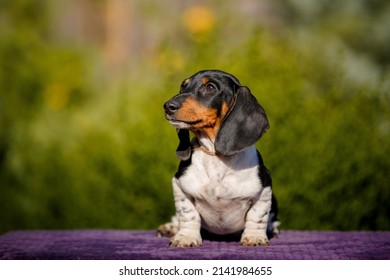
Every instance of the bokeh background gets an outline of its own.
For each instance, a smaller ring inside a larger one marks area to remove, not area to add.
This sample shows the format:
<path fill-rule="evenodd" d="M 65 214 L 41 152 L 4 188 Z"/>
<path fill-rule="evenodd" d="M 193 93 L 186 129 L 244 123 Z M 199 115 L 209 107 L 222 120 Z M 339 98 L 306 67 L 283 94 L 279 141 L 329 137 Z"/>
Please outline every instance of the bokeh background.
<path fill-rule="evenodd" d="M 167 221 L 174 212 L 171 179 L 178 165 L 175 150 L 178 142 L 175 129 L 164 119 L 163 102 L 178 92 L 181 81 L 201 69 L 221 69 L 234 74 L 249 88 L 266 110 L 272 128 L 259 141 L 258 146 L 273 177 L 274 191 L 279 201 L 281 221 L 284 229 L 324 230 L 390 230 L 390 2 L 385 0 L 353 0 L 337 1 L 315 0 L 241 0 L 193 1 L 167 0 L 0 0 L 0 233 L 17 229 L 62 229 L 85 228 L 152 229 Z"/>

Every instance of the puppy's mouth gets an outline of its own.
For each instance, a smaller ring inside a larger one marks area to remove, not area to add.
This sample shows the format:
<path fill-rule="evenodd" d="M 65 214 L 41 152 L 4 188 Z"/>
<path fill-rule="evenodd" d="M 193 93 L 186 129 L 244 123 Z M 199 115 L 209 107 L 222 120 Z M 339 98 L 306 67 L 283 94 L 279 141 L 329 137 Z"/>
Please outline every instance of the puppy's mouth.
<path fill-rule="evenodd" d="M 167 114 L 165 116 L 168 121 L 176 128 L 182 129 L 186 129 L 190 128 L 195 125 L 201 122 L 201 120 L 191 121 L 187 121 L 176 119 L 172 116 Z"/>

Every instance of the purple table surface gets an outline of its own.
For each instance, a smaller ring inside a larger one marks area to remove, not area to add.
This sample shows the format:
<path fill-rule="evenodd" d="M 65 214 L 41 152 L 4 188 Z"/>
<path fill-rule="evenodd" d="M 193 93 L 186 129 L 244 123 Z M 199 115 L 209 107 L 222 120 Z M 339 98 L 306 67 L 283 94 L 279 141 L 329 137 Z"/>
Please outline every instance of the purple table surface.
<path fill-rule="evenodd" d="M 143 260 L 160 259 L 194 259 L 198 260 L 211 259 L 235 260 L 258 259 L 269 260 L 292 259 L 298 260 L 311 259 L 317 260 L 354 259 L 390 259 L 390 232 L 342 232 L 320 231 L 282 231 L 278 239 L 271 239 L 271 245 L 266 247 L 241 247 L 238 242 L 204 240 L 202 247 L 192 248 L 168 248 L 169 238 L 156 238 L 154 231 L 116 230 L 28 230 L 26 231 L 12 231 L 0 236 L 0 259 L 21 259 L 32 260 L 36 259 L 47 260 L 58 259 L 69 260 L 80 259 L 84 260 L 97 259 L 117 260 L 121 259 L 132 260 L 139 259 Z"/>

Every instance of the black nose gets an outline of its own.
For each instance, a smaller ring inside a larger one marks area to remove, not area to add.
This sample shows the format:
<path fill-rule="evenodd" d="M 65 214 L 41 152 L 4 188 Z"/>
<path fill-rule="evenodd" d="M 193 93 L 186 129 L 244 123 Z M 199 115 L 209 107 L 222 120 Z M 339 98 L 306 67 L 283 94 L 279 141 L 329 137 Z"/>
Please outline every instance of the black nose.
<path fill-rule="evenodd" d="M 176 101 L 174 100 L 171 100 L 167 101 L 164 105 L 164 109 L 166 114 L 171 115 L 177 111 L 180 107 L 180 104 Z"/>

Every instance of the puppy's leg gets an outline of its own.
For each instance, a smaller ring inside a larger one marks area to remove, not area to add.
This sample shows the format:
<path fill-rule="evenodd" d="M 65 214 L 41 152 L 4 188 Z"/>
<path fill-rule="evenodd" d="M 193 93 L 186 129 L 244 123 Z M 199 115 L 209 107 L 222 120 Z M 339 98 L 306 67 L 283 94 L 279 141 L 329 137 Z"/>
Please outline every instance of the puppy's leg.
<path fill-rule="evenodd" d="M 244 231 L 241 238 L 241 245 L 248 246 L 265 246 L 269 245 L 269 241 L 267 237 L 267 227 L 272 200 L 272 191 L 271 187 L 265 187 L 262 191 L 258 200 L 254 202 L 254 203 L 247 213 L 245 227 Z"/>
<path fill-rule="evenodd" d="M 179 222 L 179 229 L 175 236 L 171 237 L 170 246 L 179 247 L 194 247 L 202 245 L 202 241 L 200 233 L 201 222 L 199 213 L 197 211 L 193 203 L 185 193 L 181 189 L 178 184 L 178 180 L 175 178 L 173 178 L 173 190 L 176 210 L 176 214 L 178 218 Z"/>
<path fill-rule="evenodd" d="M 269 217 L 268 223 L 267 234 L 268 238 L 277 238 L 280 232 L 279 225 L 280 227 L 281 223 L 278 218 L 278 203 L 273 193 L 272 198 L 272 203 L 270 212 Z"/>

